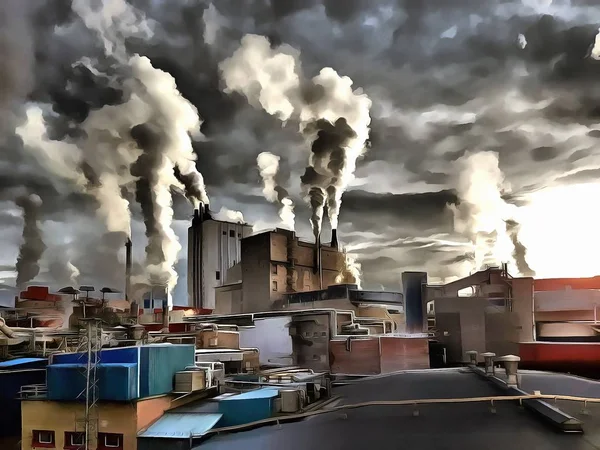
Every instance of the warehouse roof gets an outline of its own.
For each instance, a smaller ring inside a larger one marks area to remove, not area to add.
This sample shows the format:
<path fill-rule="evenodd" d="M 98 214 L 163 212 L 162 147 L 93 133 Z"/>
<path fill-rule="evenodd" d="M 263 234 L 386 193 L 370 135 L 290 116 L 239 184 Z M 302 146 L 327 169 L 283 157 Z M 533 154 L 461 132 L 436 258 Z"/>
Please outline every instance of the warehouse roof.
<path fill-rule="evenodd" d="M 598 448 L 591 444 L 580 434 L 559 434 L 547 426 L 531 413 L 512 402 L 497 402 L 492 410 L 491 403 L 459 403 L 398 406 L 372 406 L 335 412 L 316 416 L 297 422 L 282 423 L 276 427 L 265 427 L 243 432 L 214 436 L 195 448 L 206 450 L 216 449 L 223 450 L 243 447 L 249 449 L 280 448 L 305 450 L 327 448 L 362 449 L 385 443 L 392 448 L 417 448 L 421 450 L 433 449 L 480 448 L 504 450 L 508 448 L 566 448 L 574 450 L 590 450 Z M 496 386 L 468 370 L 429 370 L 408 372 L 371 378 L 342 386 L 334 389 L 334 395 L 340 395 L 340 404 L 353 404 L 366 401 L 389 400 L 444 399 L 502 395 Z"/>

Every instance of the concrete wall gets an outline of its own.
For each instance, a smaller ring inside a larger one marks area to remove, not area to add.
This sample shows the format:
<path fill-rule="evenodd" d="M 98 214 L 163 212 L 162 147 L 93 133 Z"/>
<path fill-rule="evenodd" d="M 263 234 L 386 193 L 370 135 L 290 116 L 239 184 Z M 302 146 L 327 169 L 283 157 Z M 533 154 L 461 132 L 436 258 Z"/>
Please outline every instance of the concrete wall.
<path fill-rule="evenodd" d="M 253 312 L 270 309 L 271 288 L 272 288 L 270 281 L 271 273 L 270 244 L 271 233 L 262 233 L 248 238 L 242 240 L 242 308 L 243 312 Z"/>
<path fill-rule="evenodd" d="M 510 312 L 501 308 L 490 306 L 487 298 L 475 297 L 458 297 L 454 298 L 442 298 L 436 299 L 436 326 L 439 340 L 448 347 L 448 358 L 450 362 L 466 361 L 465 351 L 475 350 L 480 353 L 490 351 L 500 354 L 518 352 L 518 343 L 524 334 L 523 317 L 516 312 Z"/>
<path fill-rule="evenodd" d="M 137 432 L 148 426 L 163 414 L 166 409 L 170 407 L 171 398 L 166 396 L 143 400 L 136 403 L 98 403 L 98 433 L 114 433 L 123 435 L 123 450 L 135 450 L 137 443 Z M 76 427 L 76 420 L 84 417 L 85 404 L 73 402 L 60 402 L 35 400 L 22 402 L 22 450 L 32 449 L 33 430 L 47 430 L 55 432 L 55 448 L 60 449 L 64 448 L 65 432 L 71 432 L 80 431 Z M 91 442 L 91 448 L 95 449 L 97 444 L 95 435 Z"/>
<path fill-rule="evenodd" d="M 240 262 L 241 258 L 242 239 L 251 233 L 251 227 L 247 225 L 210 220 L 203 222 L 203 278 L 204 282 L 203 289 L 203 307 L 210 309 L 215 309 L 215 287 L 223 285 L 226 279 L 228 270 Z"/>
<path fill-rule="evenodd" d="M 243 297 L 242 288 L 242 283 L 228 286 L 223 286 L 216 289 L 215 298 L 215 308 L 213 311 L 214 314 L 238 314 L 242 312 L 242 301 Z"/>
<path fill-rule="evenodd" d="M 242 328 L 239 330 L 240 336 L 240 347 L 245 348 L 260 348 L 259 356 L 261 364 L 274 363 L 292 365 L 293 363 L 292 350 L 292 339 L 289 333 L 289 326 L 291 322 L 291 317 L 288 316 L 284 317 L 278 317 L 256 320 L 253 328 Z"/>
<path fill-rule="evenodd" d="M 518 340 L 521 342 L 529 342 L 534 340 L 535 332 L 534 314 L 533 285 L 534 281 L 533 278 L 515 278 L 510 281 L 512 288 L 512 310 L 518 317 L 518 323 L 519 331 Z"/>

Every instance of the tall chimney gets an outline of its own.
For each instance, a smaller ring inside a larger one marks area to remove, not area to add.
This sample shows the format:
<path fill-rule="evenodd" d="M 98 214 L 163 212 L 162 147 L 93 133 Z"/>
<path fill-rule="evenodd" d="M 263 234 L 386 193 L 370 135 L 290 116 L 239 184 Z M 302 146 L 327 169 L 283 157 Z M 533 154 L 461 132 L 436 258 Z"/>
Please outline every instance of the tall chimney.
<path fill-rule="evenodd" d="M 187 277 L 188 287 L 188 306 L 196 308 L 201 308 L 202 304 L 202 294 L 203 290 L 202 279 L 203 274 L 202 267 L 203 222 L 206 217 L 205 205 L 201 203 L 198 209 L 194 209 L 194 214 L 191 225 L 188 229 L 188 273 Z"/>
<path fill-rule="evenodd" d="M 131 287 L 131 279 L 132 257 L 132 242 L 130 238 L 128 238 L 125 245 L 126 250 L 125 273 L 125 298 L 128 302 L 130 301 Z"/>
<path fill-rule="evenodd" d="M 316 236 L 315 247 L 313 262 L 313 273 L 316 274 L 319 272 L 320 260 L 320 234 Z"/>
<path fill-rule="evenodd" d="M 163 332 L 165 333 L 169 333 L 169 318 L 168 297 L 168 292 L 167 294 L 167 298 L 162 300 L 162 311 L 163 317 L 162 315 L 163 323 Z"/>
<path fill-rule="evenodd" d="M 337 229 L 333 228 L 331 232 L 332 232 L 331 241 L 331 247 L 335 249 L 338 249 L 339 246 L 337 236 Z"/>

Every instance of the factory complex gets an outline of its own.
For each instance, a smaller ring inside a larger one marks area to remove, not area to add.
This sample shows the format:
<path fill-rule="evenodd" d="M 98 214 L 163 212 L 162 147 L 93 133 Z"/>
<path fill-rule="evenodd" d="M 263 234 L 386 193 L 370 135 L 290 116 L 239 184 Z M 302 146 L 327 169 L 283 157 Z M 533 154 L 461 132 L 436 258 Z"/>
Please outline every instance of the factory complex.
<path fill-rule="evenodd" d="M 345 262 L 346 257 L 334 228 L 330 242 L 305 242 L 292 231 L 279 229 L 253 234 L 251 225 L 215 220 L 203 204 L 195 212 L 188 233 L 188 306 L 171 306 L 168 289 L 155 285 L 139 297 L 131 283 L 131 240 L 126 243 L 124 300 L 114 288 L 66 287 L 53 294 L 46 286 L 30 285 L 17 296 L 14 307 L 0 309 L 0 387 L 1 407 L 0 449 L 133 450 L 219 448 L 253 445 L 268 448 L 281 445 L 277 433 L 306 437 L 303 448 L 326 448 L 325 424 L 334 429 L 334 447 L 363 448 L 374 439 L 400 429 L 407 444 L 441 448 L 431 436 L 436 434 L 451 447 L 492 446 L 598 448 L 597 406 L 600 398 L 600 344 L 597 308 L 600 301 L 600 278 L 544 279 L 510 276 L 506 266 L 490 267 L 448 284 L 430 285 L 426 272 L 402 272 L 402 292 L 363 290 Z M 301 439 L 290 438 L 289 447 L 299 447 Z M 523 433 L 510 437 L 511 430 L 521 427 Z M 468 421 L 478 426 L 476 430 L 464 428 Z M 545 426 L 533 419 L 545 418 Z"/>

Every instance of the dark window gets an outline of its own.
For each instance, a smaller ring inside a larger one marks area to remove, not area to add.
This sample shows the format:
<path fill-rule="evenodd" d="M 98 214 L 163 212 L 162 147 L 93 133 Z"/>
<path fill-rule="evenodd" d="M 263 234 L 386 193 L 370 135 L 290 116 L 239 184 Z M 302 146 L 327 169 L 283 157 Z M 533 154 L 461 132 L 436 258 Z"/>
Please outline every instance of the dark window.
<path fill-rule="evenodd" d="M 272 264 L 271 267 L 271 273 L 273 274 L 277 274 L 277 266 L 276 264 Z"/>
<path fill-rule="evenodd" d="M 273 281 L 272 284 L 272 289 L 273 291 L 277 291 L 278 289 L 277 285 L 277 281 Z"/>
<path fill-rule="evenodd" d="M 235 230 L 230 230 L 229 232 L 229 236 L 233 238 L 235 238 Z"/>
<path fill-rule="evenodd" d="M 86 437 L 84 432 L 65 432 L 65 436 L 64 449 L 71 450 L 83 450 L 85 446 Z"/>
<path fill-rule="evenodd" d="M 49 448 L 55 448 L 55 435 L 54 431 L 48 430 L 33 430 L 32 443 L 32 447 Z"/>
<path fill-rule="evenodd" d="M 227 233 L 224 229 L 224 231 L 222 231 L 222 233 L 225 237 L 227 234 Z"/>
<path fill-rule="evenodd" d="M 242 236 L 241 232 L 240 234 L 239 232 L 237 235 L 238 238 L 241 238 Z"/>
<path fill-rule="evenodd" d="M 98 443 L 97 450 L 123 450 L 123 434 L 107 433 L 98 433 Z"/>
<path fill-rule="evenodd" d="M 221 279 L 220 272 L 221 271 L 216 271 L 216 280 L 220 280 Z"/>

